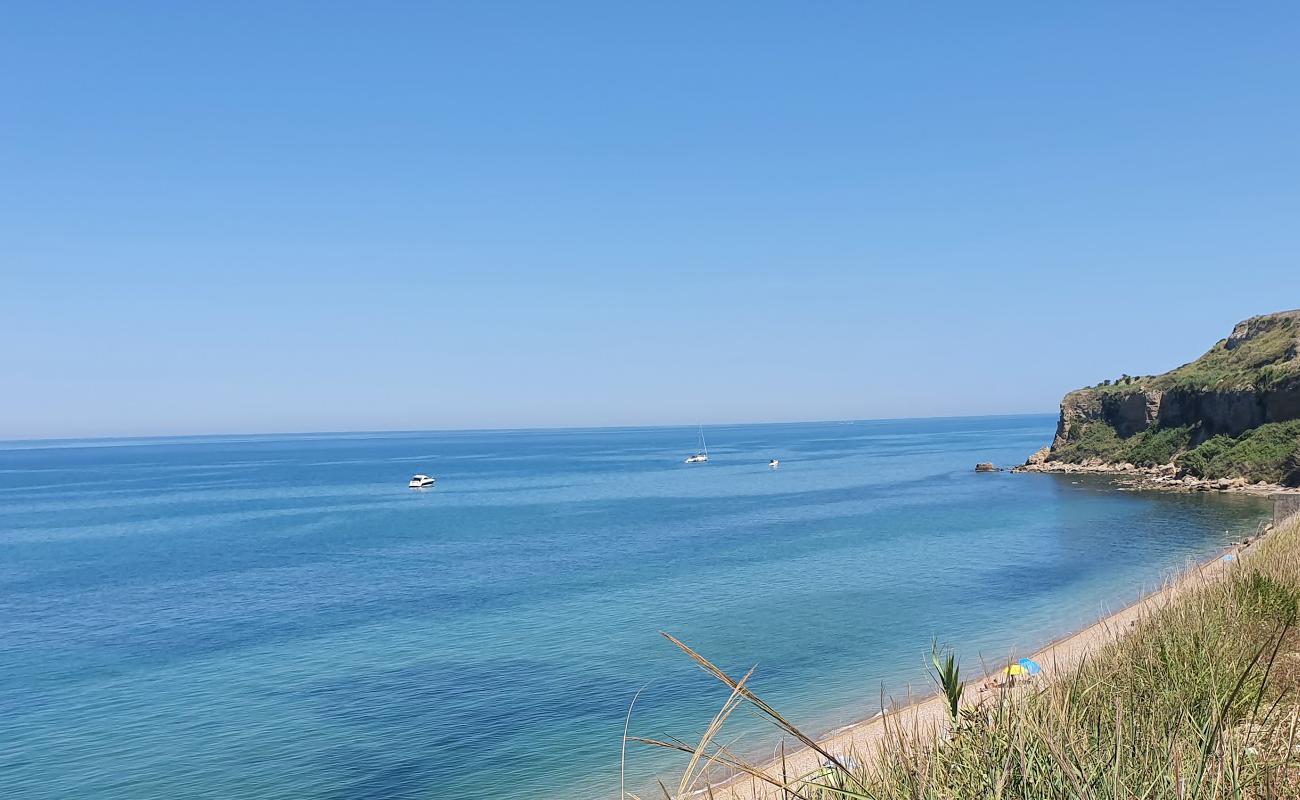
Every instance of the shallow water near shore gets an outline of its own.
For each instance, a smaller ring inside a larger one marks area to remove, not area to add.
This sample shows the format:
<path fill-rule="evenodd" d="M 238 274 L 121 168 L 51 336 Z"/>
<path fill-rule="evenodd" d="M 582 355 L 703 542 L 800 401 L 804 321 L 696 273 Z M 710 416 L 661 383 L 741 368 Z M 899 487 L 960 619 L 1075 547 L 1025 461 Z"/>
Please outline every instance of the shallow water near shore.
<path fill-rule="evenodd" d="M 880 694 L 929 693 L 923 666 L 933 638 L 956 648 L 967 670 L 1032 650 L 1136 599 L 1174 571 L 1250 531 L 1271 509 L 1262 498 L 1113 491 L 1101 479 L 1054 475 L 974 474 L 975 461 L 1014 464 L 1051 439 L 1054 416 L 709 427 L 710 463 L 684 466 L 697 441 L 691 428 L 230 437 L 0 445 L 0 779 L 5 796 L 32 798 L 616 798 L 623 717 L 639 688 L 633 734 L 696 737 L 727 694 L 657 634 L 668 630 L 737 675 L 758 663 L 752 688 L 805 728 L 821 733 L 879 711 Z M 640 790 L 683 759 L 629 745 L 629 788 Z M 733 725 L 756 754 L 775 743 L 752 719 L 738 714 Z M 416 471 L 437 476 L 437 488 L 412 492 L 405 482 Z"/>

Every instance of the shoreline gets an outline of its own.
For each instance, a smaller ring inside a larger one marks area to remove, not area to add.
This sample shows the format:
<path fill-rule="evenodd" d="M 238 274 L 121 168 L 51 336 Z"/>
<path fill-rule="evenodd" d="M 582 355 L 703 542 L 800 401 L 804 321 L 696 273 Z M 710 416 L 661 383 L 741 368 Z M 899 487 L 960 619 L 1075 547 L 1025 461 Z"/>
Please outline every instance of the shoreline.
<path fill-rule="evenodd" d="M 1299 494 L 1300 488 L 1262 482 L 1252 483 L 1243 478 L 1205 479 L 1179 475 L 1176 467 L 1172 464 L 1150 467 L 1143 467 L 1128 463 L 1117 464 L 1094 462 L 1076 463 L 1036 460 L 1036 455 L 1023 464 L 1010 468 L 1010 472 L 1018 474 L 1045 474 L 1090 475 L 1113 479 L 1117 489 L 1124 491 L 1145 490 L 1169 491 L 1182 493 L 1213 492 L 1268 497 L 1283 494 Z"/>
<path fill-rule="evenodd" d="M 1061 636 L 1027 656 L 1041 665 L 1041 673 L 1032 680 L 1042 684 L 1074 669 L 1092 652 L 1122 638 L 1143 619 L 1189 589 L 1222 579 L 1240 558 L 1277 529 L 1270 520 L 1256 528 L 1257 534 L 1242 534 L 1241 541 L 1219 549 L 1212 558 L 1191 564 L 1159 588 L 1147 593 L 1126 606 L 1081 629 Z M 905 731 L 933 731 L 948 724 L 949 716 L 945 697 L 936 692 L 912 698 L 900 706 L 835 729 L 816 739 L 818 745 L 838 758 L 850 758 L 861 764 L 869 762 L 882 742 Z M 743 773 L 735 773 L 688 793 L 685 797 L 712 796 L 734 800 L 779 797 L 779 791 L 773 786 Z M 820 766 L 820 756 L 805 746 L 781 759 L 771 759 L 755 764 L 769 775 L 808 775 Z M 997 697 L 1001 690 L 989 686 L 991 678 L 1000 675 L 1007 665 L 1001 665 L 966 682 L 962 698 L 963 705 L 973 706 Z"/>

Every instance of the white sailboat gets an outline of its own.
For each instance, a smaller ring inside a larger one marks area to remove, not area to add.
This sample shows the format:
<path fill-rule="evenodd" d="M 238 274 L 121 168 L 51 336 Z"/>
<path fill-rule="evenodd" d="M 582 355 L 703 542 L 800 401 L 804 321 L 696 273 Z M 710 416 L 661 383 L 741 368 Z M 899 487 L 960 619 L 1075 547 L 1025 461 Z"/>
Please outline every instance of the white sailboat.
<path fill-rule="evenodd" d="M 700 450 L 695 454 L 685 459 L 684 463 L 689 464 L 708 462 L 709 458 L 707 448 L 707 444 L 704 437 L 702 425 L 699 428 L 699 434 Z"/>

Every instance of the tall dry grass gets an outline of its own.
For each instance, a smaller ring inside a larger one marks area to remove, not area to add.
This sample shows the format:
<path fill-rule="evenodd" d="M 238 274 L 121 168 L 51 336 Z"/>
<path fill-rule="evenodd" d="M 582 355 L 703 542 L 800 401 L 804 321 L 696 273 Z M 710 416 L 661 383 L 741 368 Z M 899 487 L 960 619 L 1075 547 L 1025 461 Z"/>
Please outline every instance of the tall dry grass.
<path fill-rule="evenodd" d="M 709 797 L 766 797 L 790 800 L 963 800 L 976 797 L 1015 800 L 1203 800 L 1300 798 L 1300 638 L 1295 627 L 1300 608 L 1300 523 L 1275 532 L 1241 557 L 1221 579 L 1192 586 L 1146 617 L 1128 635 L 1104 647 L 1072 671 L 1042 686 L 999 692 L 982 704 L 961 706 L 950 726 L 896 730 L 862 759 L 828 752 L 749 689 L 750 673 L 737 681 L 675 638 L 673 642 L 732 691 L 703 737 L 693 743 L 632 738 L 641 743 L 678 750 L 688 762 L 673 792 L 660 784 L 663 799 L 700 792 Z M 790 775 L 783 759 L 775 765 L 752 764 L 720 740 L 725 720 L 742 705 L 750 705 L 795 743 L 815 750 L 823 767 L 804 775 Z M 749 777 L 744 791 L 711 788 L 707 781 L 721 769 Z M 937 664 L 939 681 L 957 682 L 956 664 Z"/>

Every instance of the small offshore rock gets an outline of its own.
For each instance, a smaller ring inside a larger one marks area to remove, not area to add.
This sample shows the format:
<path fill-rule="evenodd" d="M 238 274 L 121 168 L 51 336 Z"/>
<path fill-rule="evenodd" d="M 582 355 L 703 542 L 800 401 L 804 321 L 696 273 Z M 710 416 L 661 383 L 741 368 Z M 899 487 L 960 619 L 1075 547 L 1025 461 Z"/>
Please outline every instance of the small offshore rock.
<path fill-rule="evenodd" d="M 995 465 L 989 462 L 981 462 L 976 464 L 975 468 L 975 472 L 979 473 L 988 472 L 995 472 L 999 471 Z"/>

